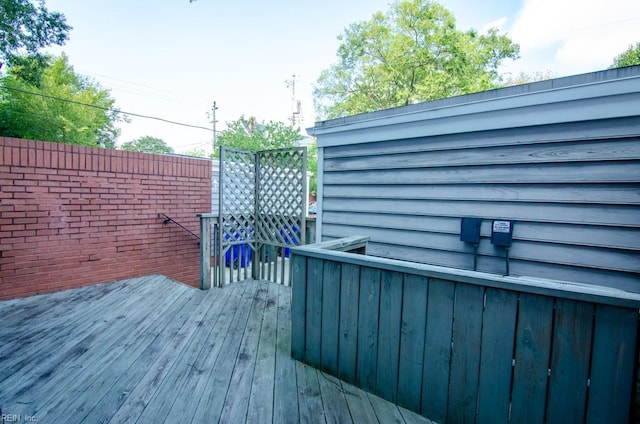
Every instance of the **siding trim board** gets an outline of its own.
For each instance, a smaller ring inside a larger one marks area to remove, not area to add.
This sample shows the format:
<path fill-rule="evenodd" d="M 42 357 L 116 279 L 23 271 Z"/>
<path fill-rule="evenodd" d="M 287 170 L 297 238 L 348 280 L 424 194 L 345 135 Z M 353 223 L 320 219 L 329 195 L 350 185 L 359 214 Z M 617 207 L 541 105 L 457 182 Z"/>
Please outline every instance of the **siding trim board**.
<path fill-rule="evenodd" d="M 459 218 L 470 215 L 485 219 L 480 247 L 484 271 L 500 272 L 505 252 L 490 245 L 488 223 L 493 219 L 516 220 L 511 271 L 514 275 L 560 279 L 588 284 L 595 283 L 589 272 L 595 273 L 602 284 L 640 293 L 640 207 L 640 65 L 506 88 L 316 123 L 310 132 L 318 137 L 319 167 L 317 241 L 361 234 L 371 236 L 370 251 L 376 255 L 468 269 L 470 248 L 459 240 Z"/>

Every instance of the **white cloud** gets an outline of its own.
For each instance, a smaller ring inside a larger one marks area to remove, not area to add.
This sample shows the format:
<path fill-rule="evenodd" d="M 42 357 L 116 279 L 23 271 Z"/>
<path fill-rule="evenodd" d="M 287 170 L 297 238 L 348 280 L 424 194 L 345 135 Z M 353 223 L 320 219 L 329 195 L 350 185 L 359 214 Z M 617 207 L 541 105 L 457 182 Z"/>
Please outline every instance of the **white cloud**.
<path fill-rule="evenodd" d="M 504 31 L 504 25 L 505 25 L 507 21 L 507 17 L 502 17 L 496 20 L 483 25 L 479 32 L 482 34 L 486 34 L 490 28 L 495 28 L 502 32 Z"/>
<path fill-rule="evenodd" d="M 610 0 L 606 2 L 590 0 L 525 0 L 523 7 L 508 32 L 509 36 L 521 46 L 521 60 L 508 67 L 531 72 L 548 69 L 560 76 L 570 74 L 595 71 L 606 68 L 612 61 L 614 57 L 630 45 L 640 41 L 640 2 L 636 0 Z"/>

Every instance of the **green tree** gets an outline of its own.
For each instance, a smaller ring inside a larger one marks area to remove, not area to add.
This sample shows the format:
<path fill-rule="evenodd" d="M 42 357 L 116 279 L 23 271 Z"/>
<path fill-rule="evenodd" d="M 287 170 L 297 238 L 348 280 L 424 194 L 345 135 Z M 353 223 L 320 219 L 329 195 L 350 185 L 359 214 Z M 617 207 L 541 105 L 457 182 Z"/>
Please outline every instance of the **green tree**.
<path fill-rule="evenodd" d="M 291 127 L 282 122 L 277 122 L 271 121 L 267 123 L 263 121 L 258 123 L 254 117 L 246 118 L 242 115 L 238 120 L 231 122 L 227 122 L 227 127 L 217 138 L 217 146 L 222 146 L 245 150 L 253 151 L 296 147 L 296 142 L 304 138 L 300 133 L 299 129 Z M 317 146 L 315 140 L 307 147 L 307 170 L 312 172 L 310 182 L 309 192 L 315 194 L 317 190 Z M 219 157 L 219 149 L 214 153 L 213 157 Z"/>
<path fill-rule="evenodd" d="M 7 76 L 0 80 L 0 135 L 5 136 L 86 145 L 114 148 L 119 131 L 114 125 L 121 119 L 109 92 L 87 78 L 75 73 L 66 56 L 63 55 L 57 58 L 44 56 L 26 57 L 13 61 L 16 65 L 8 68 Z"/>
<path fill-rule="evenodd" d="M 481 91 L 499 86 L 498 66 L 506 58 L 518 59 L 519 47 L 504 35 L 500 35 L 497 29 L 491 29 L 485 34 L 480 34 L 475 30 L 462 31 L 457 29 L 455 19 L 449 11 L 438 3 L 427 0 L 395 0 L 387 13 L 377 12 L 370 20 L 351 24 L 338 38 L 341 42 L 337 53 L 338 62 L 321 73 L 314 91 L 314 105 L 322 118 L 331 118 L 411 104 L 418 102 Z"/>
<path fill-rule="evenodd" d="M 122 150 L 137 152 L 154 153 L 163 154 L 170 153 L 174 153 L 173 148 L 167 145 L 162 139 L 150 136 L 145 136 L 126 142 L 122 144 L 121 149 Z"/>
<path fill-rule="evenodd" d="M 298 129 L 294 129 L 284 123 L 271 121 L 267 123 L 263 121 L 259 122 L 253 117 L 246 118 L 242 115 L 238 120 L 231 122 L 227 122 L 227 127 L 217 138 L 217 146 L 222 146 L 245 150 L 251 150 L 255 151 L 260 150 L 286 148 L 295 146 L 295 142 L 303 138 Z M 219 150 L 215 152 L 215 157 L 219 157 Z"/>
<path fill-rule="evenodd" d="M 627 50 L 626 50 L 614 58 L 613 62 L 609 69 L 632 66 L 636 65 L 640 65 L 640 41 L 634 45 L 630 45 Z"/>
<path fill-rule="evenodd" d="M 197 157 L 201 157 L 204 158 L 208 156 L 205 152 L 204 148 L 192 148 L 192 149 L 185 151 L 183 154 L 187 156 Z"/>
<path fill-rule="evenodd" d="M 317 151 L 318 153 L 317 145 L 317 141 L 314 139 L 307 147 L 307 171 L 312 173 L 309 184 L 309 193 L 316 195 L 317 193 Z"/>
<path fill-rule="evenodd" d="M 30 55 L 36 55 L 39 49 L 52 45 L 62 45 L 68 38 L 68 32 L 72 29 L 66 22 L 65 16 L 58 12 L 51 12 L 46 9 L 44 0 L 34 2 L 27 0 L 0 0 L 0 65 L 8 59 L 17 54 L 26 52 Z"/>
<path fill-rule="evenodd" d="M 545 71 L 538 71 L 531 73 L 521 72 L 515 76 L 507 76 L 502 78 L 502 85 L 506 87 L 507 86 L 512 86 L 525 84 L 535 82 L 547 80 L 557 77 L 550 69 Z"/>

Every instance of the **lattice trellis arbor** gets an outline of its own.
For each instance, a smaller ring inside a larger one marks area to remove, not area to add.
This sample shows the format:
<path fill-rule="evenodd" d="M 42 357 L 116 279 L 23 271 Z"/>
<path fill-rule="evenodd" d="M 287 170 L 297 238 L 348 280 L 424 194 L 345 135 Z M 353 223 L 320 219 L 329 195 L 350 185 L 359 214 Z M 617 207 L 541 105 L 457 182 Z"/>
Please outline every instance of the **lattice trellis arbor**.
<path fill-rule="evenodd" d="M 218 263 L 214 270 L 214 283 L 219 286 L 235 280 L 250 278 L 266 279 L 288 284 L 288 247 L 305 244 L 306 183 L 306 148 L 294 148 L 253 152 L 222 147 L 220 165 L 220 200 L 218 233 L 219 253 Z"/>

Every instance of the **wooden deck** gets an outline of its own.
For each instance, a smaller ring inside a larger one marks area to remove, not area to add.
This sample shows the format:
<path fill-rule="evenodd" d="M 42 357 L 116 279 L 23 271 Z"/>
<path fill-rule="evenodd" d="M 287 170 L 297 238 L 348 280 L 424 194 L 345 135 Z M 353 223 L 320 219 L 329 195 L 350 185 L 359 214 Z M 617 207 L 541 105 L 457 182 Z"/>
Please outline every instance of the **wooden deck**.
<path fill-rule="evenodd" d="M 4 302 L 0 303 L 0 409 L 9 419 L 45 423 L 163 423 L 265 422 L 282 423 L 308 422 L 317 423 L 429 423 L 425 419 L 292 359 L 290 355 L 291 326 L 290 287 L 259 281 L 247 281 L 204 292 L 159 276 L 141 278 Z"/>

